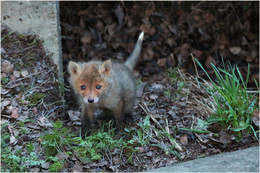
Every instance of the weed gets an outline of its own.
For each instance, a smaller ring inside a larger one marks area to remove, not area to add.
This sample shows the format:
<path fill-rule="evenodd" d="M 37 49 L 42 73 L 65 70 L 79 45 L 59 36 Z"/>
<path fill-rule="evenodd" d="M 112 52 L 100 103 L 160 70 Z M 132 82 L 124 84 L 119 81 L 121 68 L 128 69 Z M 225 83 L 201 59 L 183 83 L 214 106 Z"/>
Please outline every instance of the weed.
<path fill-rule="evenodd" d="M 37 40 L 35 39 L 34 38 L 33 42 L 28 44 L 29 46 L 34 45 L 38 44 L 37 43 Z"/>
<path fill-rule="evenodd" d="M 1 79 L 1 83 L 2 85 L 6 85 L 9 81 L 8 77 L 4 77 L 2 78 Z"/>
<path fill-rule="evenodd" d="M 237 141 L 241 140 L 243 132 L 248 132 L 252 130 L 257 140 L 258 139 L 255 131 L 252 125 L 252 118 L 254 110 L 259 109 L 257 104 L 257 100 L 259 93 L 259 88 L 256 94 L 252 94 L 248 93 L 247 88 L 249 77 L 249 73 L 250 65 L 248 65 L 248 71 L 247 75 L 246 80 L 244 80 L 237 66 L 233 66 L 229 65 L 228 69 L 224 69 L 218 68 L 211 64 L 217 78 L 215 83 L 211 78 L 206 71 L 202 66 L 196 58 L 196 61 L 206 74 L 210 80 L 213 86 L 212 88 L 207 88 L 201 84 L 214 99 L 214 114 L 209 117 L 208 122 L 213 123 L 219 123 L 225 130 L 229 130 L 233 131 Z"/>
<path fill-rule="evenodd" d="M 177 68 L 172 68 L 174 69 L 170 69 L 166 71 L 167 74 L 170 80 L 171 85 L 175 86 L 176 88 L 173 93 L 172 89 L 168 88 L 164 91 L 164 94 L 169 97 L 174 98 L 176 100 L 177 100 L 181 97 L 183 97 L 187 95 L 183 90 L 183 88 L 187 87 L 188 85 L 188 83 L 183 80 L 179 74 L 179 69 Z"/>
<path fill-rule="evenodd" d="M 43 144 L 46 156 L 55 156 L 58 152 L 60 150 L 60 146 L 66 144 L 68 144 L 69 141 L 67 140 L 72 136 L 69 134 L 69 130 L 67 128 L 63 128 L 62 122 L 60 121 L 56 121 L 53 125 L 53 130 L 49 133 L 44 133 L 46 134 L 42 137 L 43 141 L 42 144 Z"/>
<path fill-rule="evenodd" d="M 31 103 L 30 105 L 35 105 L 39 103 L 42 99 L 46 97 L 46 94 L 36 92 L 34 93 L 31 95 L 30 95 L 28 99 Z"/>

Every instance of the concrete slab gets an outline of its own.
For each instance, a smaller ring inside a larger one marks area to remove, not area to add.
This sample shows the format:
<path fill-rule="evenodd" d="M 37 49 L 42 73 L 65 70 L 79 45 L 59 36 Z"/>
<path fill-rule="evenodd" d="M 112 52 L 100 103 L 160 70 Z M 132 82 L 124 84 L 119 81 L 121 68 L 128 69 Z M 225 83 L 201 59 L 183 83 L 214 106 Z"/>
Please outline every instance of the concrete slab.
<path fill-rule="evenodd" d="M 58 65 L 58 68 L 62 69 L 60 40 L 59 11 L 59 3 L 55 1 L 1 1 L 1 22 L 11 28 L 11 30 L 15 31 L 20 33 L 27 34 L 39 35 L 39 38 L 44 41 L 43 45 L 47 53 L 53 54 L 52 58 L 54 63 Z"/>
<path fill-rule="evenodd" d="M 247 149 L 246 149 L 228 153 L 224 153 L 217 155 L 195 160 L 189 161 L 174 165 L 170 166 L 147 171 L 148 172 L 259 172 L 259 147 L 252 147 Z"/>

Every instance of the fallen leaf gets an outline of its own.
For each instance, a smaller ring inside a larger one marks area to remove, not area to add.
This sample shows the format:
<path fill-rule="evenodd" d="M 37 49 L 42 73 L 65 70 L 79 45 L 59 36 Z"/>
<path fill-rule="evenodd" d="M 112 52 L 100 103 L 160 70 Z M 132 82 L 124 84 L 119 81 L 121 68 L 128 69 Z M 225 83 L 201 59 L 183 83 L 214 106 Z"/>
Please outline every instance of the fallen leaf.
<path fill-rule="evenodd" d="M 229 49 L 232 54 L 236 55 L 240 53 L 241 49 L 241 47 L 237 46 L 233 47 L 230 47 Z"/>
<path fill-rule="evenodd" d="M 73 172 L 83 172 L 83 165 L 78 161 L 77 160 L 73 167 Z"/>
<path fill-rule="evenodd" d="M 16 144 L 17 142 L 17 140 L 13 134 L 11 134 L 10 139 L 10 144 Z"/>
<path fill-rule="evenodd" d="M 15 119 L 19 118 L 19 115 L 17 109 L 13 108 L 15 109 L 12 109 L 11 117 L 13 117 Z"/>
<path fill-rule="evenodd" d="M 79 121 L 80 119 L 80 112 L 78 111 L 69 110 L 68 113 L 69 117 L 71 121 Z"/>
<path fill-rule="evenodd" d="M 211 56 L 208 56 L 205 63 L 207 68 L 212 68 L 211 63 L 214 65 L 218 64 L 217 63 Z"/>
<path fill-rule="evenodd" d="M 152 157 L 154 154 L 154 152 L 150 151 L 147 153 L 146 154 L 147 156 Z"/>
<path fill-rule="evenodd" d="M 0 124 L 1 125 L 5 124 L 5 123 L 9 124 L 9 121 L 7 119 L 3 119 L 3 117 L 1 117 Z"/>
<path fill-rule="evenodd" d="M 52 125 L 46 117 L 42 116 L 40 118 L 39 116 L 38 123 L 41 127 L 47 128 L 52 127 Z"/>
<path fill-rule="evenodd" d="M 21 73 L 22 76 L 25 77 L 30 73 L 26 70 L 23 70 Z"/>
<path fill-rule="evenodd" d="M 171 110 L 167 112 L 169 113 L 168 114 L 172 116 L 173 120 L 174 119 L 179 117 L 177 116 L 175 111 Z"/>
<path fill-rule="evenodd" d="M 122 163 L 122 161 L 120 157 L 120 155 L 115 155 L 117 156 L 114 156 L 112 160 L 114 161 L 112 162 L 116 165 L 120 165 L 118 164 Z"/>
<path fill-rule="evenodd" d="M 165 67 L 166 65 L 167 58 L 166 60 L 166 58 L 162 58 L 157 60 L 157 64 L 161 67 Z"/>
<path fill-rule="evenodd" d="M 9 105 L 11 102 L 10 100 L 5 100 L 1 102 L 1 107 L 4 108 L 4 107 Z"/>
<path fill-rule="evenodd" d="M 153 83 L 151 87 L 153 90 L 161 90 L 165 88 L 164 85 L 155 83 Z"/>
<path fill-rule="evenodd" d="M 152 160 L 153 164 L 155 164 L 160 161 L 161 161 L 161 158 L 156 158 Z"/>
<path fill-rule="evenodd" d="M 151 146 L 150 149 L 151 151 L 158 150 L 158 147 L 156 146 Z"/>
<path fill-rule="evenodd" d="M 226 132 L 225 131 L 221 131 L 219 134 L 220 138 L 219 137 L 219 142 L 220 142 L 226 145 L 227 144 L 231 142 L 232 140 L 232 136 Z"/>
<path fill-rule="evenodd" d="M 14 69 L 13 74 L 15 78 L 19 78 L 20 76 L 20 72 L 19 71 L 15 71 Z"/>
<path fill-rule="evenodd" d="M 37 108 L 35 107 L 33 107 L 32 110 L 34 114 L 37 114 Z"/>
<path fill-rule="evenodd" d="M 6 60 L 4 60 L 1 65 L 1 72 L 8 73 L 10 73 L 14 71 L 14 66 L 10 61 Z"/>
<path fill-rule="evenodd" d="M 115 22 L 107 26 L 107 29 L 108 33 L 110 36 L 113 35 L 114 32 L 116 28 L 117 24 Z"/>
<path fill-rule="evenodd" d="M 50 163 L 48 162 L 44 162 L 44 165 L 43 163 L 41 167 L 44 169 L 49 169 L 50 165 Z M 78 171 L 81 172 L 83 171 Z M 75 165 L 74 164 L 74 166 L 75 166 Z"/>
<path fill-rule="evenodd" d="M 215 21 L 215 17 L 210 13 L 206 13 L 204 17 L 205 18 L 205 22 L 207 23 L 211 23 L 214 19 Z"/>
<path fill-rule="evenodd" d="M 80 39 L 83 44 L 84 45 L 89 44 L 91 42 L 92 38 L 90 33 L 88 32 L 84 32 L 84 33 L 81 37 Z"/>
<path fill-rule="evenodd" d="M 154 94 L 151 94 L 149 97 L 150 99 L 155 100 L 158 98 L 158 95 Z"/>
<path fill-rule="evenodd" d="M 142 147 L 136 147 L 134 148 L 138 150 L 138 153 L 143 153 L 144 152 L 144 148 Z"/>
<path fill-rule="evenodd" d="M 182 135 L 180 138 L 180 140 L 181 144 L 186 145 L 188 144 L 188 137 L 185 133 L 185 135 Z"/>
<path fill-rule="evenodd" d="M 58 152 L 56 156 L 59 160 L 63 160 L 68 158 L 69 156 L 70 155 L 65 152 Z"/>
<path fill-rule="evenodd" d="M 258 127 L 259 127 L 259 110 L 255 110 L 253 114 L 252 120 L 254 124 Z"/>
<path fill-rule="evenodd" d="M 30 172 L 40 172 L 40 169 L 36 167 L 32 168 L 31 167 Z"/>

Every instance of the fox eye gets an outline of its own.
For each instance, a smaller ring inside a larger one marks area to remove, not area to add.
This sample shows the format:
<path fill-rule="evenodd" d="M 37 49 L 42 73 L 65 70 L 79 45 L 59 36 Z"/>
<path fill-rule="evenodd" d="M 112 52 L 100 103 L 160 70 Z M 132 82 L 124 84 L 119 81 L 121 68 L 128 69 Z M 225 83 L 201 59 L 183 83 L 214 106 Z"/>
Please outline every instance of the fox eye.
<path fill-rule="evenodd" d="M 82 90 L 85 90 L 86 88 L 86 86 L 84 85 L 82 85 L 80 86 Z"/>
<path fill-rule="evenodd" d="M 97 90 L 101 89 L 101 85 L 96 85 L 96 88 Z"/>

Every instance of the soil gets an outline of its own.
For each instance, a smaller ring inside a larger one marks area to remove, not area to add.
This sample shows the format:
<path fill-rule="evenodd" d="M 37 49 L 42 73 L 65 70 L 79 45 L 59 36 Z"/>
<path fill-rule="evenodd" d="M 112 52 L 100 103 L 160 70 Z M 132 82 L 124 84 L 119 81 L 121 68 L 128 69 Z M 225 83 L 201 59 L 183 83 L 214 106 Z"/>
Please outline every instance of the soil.
<path fill-rule="evenodd" d="M 238 64 L 245 76 L 248 62 L 255 64 L 259 63 L 258 54 L 259 39 L 258 25 L 254 26 L 252 22 L 260 23 L 253 16 L 258 15 L 259 2 L 215 2 L 211 3 L 201 2 L 107 2 L 60 2 L 65 80 L 68 87 L 66 66 L 69 60 L 78 61 L 87 61 L 91 59 L 104 60 L 112 57 L 122 62 L 131 52 L 140 30 L 145 30 L 145 39 L 141 57 L 138 65 L 134 72 L 138 85 L 136 105 L 134 111 L 134 121 L 127 125 L 126 128 L 135 127 L 140 128 L 137 124 L 143 121 L 148 114 L 151 116 L 151 129 L 162 127 L 172 135 L 182 150 L 175 148 L 173 153 L 151 145 L 156 143 L 168 148 L 173 145 L 168 137 L 162 137 L 154 131 L 151 135 L 153 139 L 136 153 L 132 163 L 126 162 L 127 158 L 116 153 L 112 154 L 112 161 L 105 156 L 99 161 L 94 161 L 88 164 L 81 163 L 75 158 L 71 158 L 61 171 L 70 172 L 80 165 L 84 171 L 143 171 L 225 152 L 233 151 L 260 145 L 252 133 L 237 143 L 228 131 L 223 131 L 217 126 L 212 126 L 208 128 L 209 133 L 201 133 L 184 130 L 201 128 L 201 124 L 212 114 L 211 98 L 203 88 L 199 86 L 195 78 L 195 69 L 190 56 L 191 52 L 207 67 L 208 72 L 213 71 L 207 63 L 211 62 L 218 66 L 221 66 L 220 56 L 234 64 Z M 1 74 L 1 84 L 1 124 L 8 123 L 8 129 L 3 129 L 2 133 L 6 131 L 17 139 L 9 141 L 11 149 L 26 145 L 29 141 L 38 146 L 38 153 L 43 153 L 39 139 L 42 133 L 52 129 L 51 123 L 61 119 L 65 126 L 74 128 L 76 134 L 79 129 L 79 120 L 72 120 L 68 114 L 71 110 L 75 116 L 79 114 L 79 108 L 76 99 L 71 91 L 66 91 L 65 99 L 66 99 L 65 115 L 63 117 L 61 99 L 59 95 L 59 84 L 57 78 L 57 67 L 51 62 L 50 57 L 44 50 L 40 40 L 36 36 L 24 35 L 10 31 L 6 26 L 1 26 L 2 37 L 1 58 L 2 69 Z M 31 130 L 26 134 L 17 134 L 16 124 L 27 119 L 33 120 L 26 123 L 25 127 Z M 258 79 L 258 66 L 252 65 L 250 71 L 250 86 L 254 87 L 253 79 Z M 229 16 L 229 20 L 224 24 L 220 17 L 225 18 L 225 14 L 229 14 L 230 10 L 234 11 Z M 169 77 L 169 69 L 179 66 L 173 72 L 174 78 Z M 48 171 L 48 168 L 37 167 L 37 171 Z M 14 71 L 20 71 L 19 75 Z M 117 133 L 120 137 L 120 129 Z M 239 55 L 235 52 L 240 50 Z M 6 164 L 1 162 L 2 167 Z M 202 20 L 207 22 L 202 24 Z M 241 39 L 246 41 L 241 43 Z M 7 65 L 3 69 L 3 64 Z M 243 11 L 245 7 L 249 8 Z M 203 74 L 199 72 L 202 78 Z"/>

